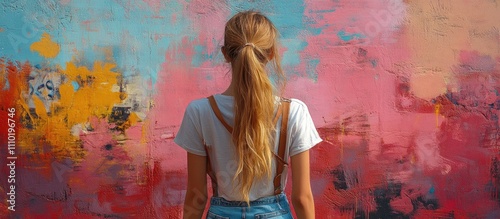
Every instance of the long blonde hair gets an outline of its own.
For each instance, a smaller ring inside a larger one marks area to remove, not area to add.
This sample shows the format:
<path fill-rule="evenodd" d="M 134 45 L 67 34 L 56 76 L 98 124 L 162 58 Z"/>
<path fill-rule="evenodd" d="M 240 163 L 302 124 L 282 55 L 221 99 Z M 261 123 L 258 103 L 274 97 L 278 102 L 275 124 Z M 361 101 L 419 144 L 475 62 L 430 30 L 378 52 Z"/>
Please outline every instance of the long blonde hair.
<path fill-rule="evenodd" d="M 274 129 L 273 119 L 275 102 L 275 89 L 266 68 L 267 63 L 271 63 L 277 76 L 274 81 L 276 85 L 284 85 L 284 75 L 280 63 L 277 41 L 279 33 L 270 20 L 259 12 L 247 11 L 235 15 L 226 23 L 224 38 L 224 50 L 228 59 L 231 63 L 234 97 L 234 109 L 235 121 L 232 136 L 232 140 L 236 148 L 238 159 L 238 166 L 233 181 L 237 179 L 240 186 L 240 192 L 245 202 L 249 202 L 249 193 L 255 179 L 260 179 L 271 176 L 272 148 L 272 133 Z"/>

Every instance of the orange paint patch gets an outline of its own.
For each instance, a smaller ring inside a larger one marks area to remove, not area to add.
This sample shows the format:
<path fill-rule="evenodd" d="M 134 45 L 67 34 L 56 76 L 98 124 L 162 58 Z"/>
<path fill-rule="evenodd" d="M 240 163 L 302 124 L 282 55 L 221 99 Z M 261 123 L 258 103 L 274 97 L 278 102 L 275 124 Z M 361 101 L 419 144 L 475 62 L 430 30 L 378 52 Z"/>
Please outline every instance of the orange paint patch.
<path fill-rule="evenodd" d="M 46 120 L 48 117 L 48 115 L 44 104 L 38 97 L 34 97 L 31 99 L 33 99 L 35 107 L 35 111 L 37 115 L 40 119 Z"/>
<path fill-rule="evenodd" d="M 56 43 L 52 41 L 51 36 L 47 33 L 43 33 L 41 38 L 40 41 L 34 43 L 30 46 L 30 50 L 38 52 L 40 55 L 46 58 L 55 58 L 58 54 L 60 50 L 60 46 Z"/>
<path fill-rule="evenodd" d="M 454 85 L 456 79 L 453 74 L 453 67 L 459 64 L 457 55 L 460 50 L 469 51 L 476 51 L 480 54 L 494 57 L 498 56 L 498 22 L 500 18 L 498 7 L 494 1 L 459 1 L 460 3 L 453 1 L 408 1 L 409 7 L 407 13 L 407 26 L 406 36 L 414 65 L 413 70 L 416 74 L 420 74 L 422 70 L 431 71 L 433 75 L 427 76 L 417 76 L 412 78 L 412 84 L 421 87 L 413 87 L 416 96 L 427 100 L 445 93 L 449 85 Z"/>
<path fill-rule="evenodd" d="M 132 112 L 128 118 L 128 122 L 130 123 L 130 126 L 134 126 L 135 125 L 141 120 L 138 115 L 134 112 Z"/>
<path fill-rule="evenodd" d="M 410 86 L 411 90 L 414 95 L 418 97 L 426 100 L 430 100 L 435 97 L 444 94 L 446 91 L 446 83 L 443 77 L 440 73 L 427 72 L 422 74 L 414 74 L 411 79 Z"/>

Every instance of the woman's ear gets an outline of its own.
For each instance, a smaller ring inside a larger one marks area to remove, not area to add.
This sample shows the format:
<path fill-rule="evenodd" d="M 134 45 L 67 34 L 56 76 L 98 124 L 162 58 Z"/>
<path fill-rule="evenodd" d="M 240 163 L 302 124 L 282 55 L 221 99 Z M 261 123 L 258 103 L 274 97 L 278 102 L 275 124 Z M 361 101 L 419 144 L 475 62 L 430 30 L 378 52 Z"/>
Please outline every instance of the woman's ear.
<path fill-rule="evenodd" d="M 221 49 L 221 51 L 227 63 L 228 61 L 228 63 L 231 62 L 231 59 L 230 59 L 224 46 L 222 46 Z"/>

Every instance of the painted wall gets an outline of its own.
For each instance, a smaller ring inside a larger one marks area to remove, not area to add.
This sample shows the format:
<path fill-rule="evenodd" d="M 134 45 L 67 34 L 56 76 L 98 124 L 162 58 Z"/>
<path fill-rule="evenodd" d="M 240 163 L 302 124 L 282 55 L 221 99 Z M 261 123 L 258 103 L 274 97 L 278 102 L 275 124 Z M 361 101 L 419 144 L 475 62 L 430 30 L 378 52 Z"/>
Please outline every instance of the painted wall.
<path fill-rule="evenodd" d="M 325 141 L 312 150 L 312 182 L 318 218 L 500 218 L 500 131 L 499 127 L 500 105 L 500 7 L 498 1 L 334 0 L 213 1 L 209 0 L 174 1 L 147 0 L 109 1 L 47 0 L 43 1 L 9 0 L 0 2 L 0 140 L 1 192 L 0 215 L 21 218 L 63 217 L 68 218 L 178 218 L 181 212 L 186 180 L 185 152 L 172 142 L 188 101 L 222 91 L 229 82 L 228 67 L 219 51 L 225 21 L 237 11 L 254 8 L 266 13 L 281 32 L 283 60 L 288 78 L 286 96 L 301 99 L 307 104 L 317 127 Z"/>

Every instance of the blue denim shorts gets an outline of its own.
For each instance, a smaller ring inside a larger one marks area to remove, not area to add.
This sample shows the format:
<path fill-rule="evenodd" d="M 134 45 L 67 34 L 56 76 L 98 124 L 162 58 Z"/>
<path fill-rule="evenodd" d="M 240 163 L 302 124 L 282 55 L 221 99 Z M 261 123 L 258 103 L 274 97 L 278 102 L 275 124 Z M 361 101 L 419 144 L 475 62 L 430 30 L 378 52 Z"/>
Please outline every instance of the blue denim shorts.
<path fill-rule="evenodd" d="M 207 214 L 207 219 L 232 219 L 251 218 L 262 219 L 266 218 L 281 219 L 291 219 L 293 218 L 291 213 L 289 204 L 285 194 L 281 193 L 281 194 L 258 199 L 250 202 L 250 206 L 249 208 L 246 202 L 236 201 L 228 201 L 221 197 L 212 197 L 210 201 L 210 207 Z"/>

